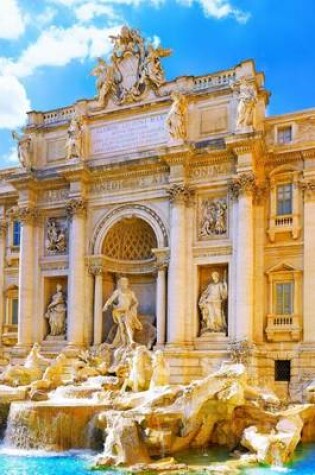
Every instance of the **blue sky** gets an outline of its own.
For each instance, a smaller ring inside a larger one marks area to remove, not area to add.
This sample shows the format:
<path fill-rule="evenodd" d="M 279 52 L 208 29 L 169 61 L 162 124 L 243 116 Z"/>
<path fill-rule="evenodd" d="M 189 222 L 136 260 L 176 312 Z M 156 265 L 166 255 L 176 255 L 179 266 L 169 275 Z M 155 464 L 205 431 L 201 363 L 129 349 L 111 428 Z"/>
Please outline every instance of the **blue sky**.
<path fill-rule="evenodd" d="M 173 48 L 173 55 L 163 61 L 168 79 L 181 75 L 199 75 L 230 67 L 249 57 L 256 61 L 257 69 L 266 72 L 266 87 L 272 92 L 268 114 L 275 114 L 315 107 L 315 0 L 51 0 L 0 0 L 0 168 L 17 164 L 14 144 L 11 138 L 11 130 L 23 125 L 26 109 L 45 110 L 67 105 L 80 98 L 91 97 L 95 94 L 95 78 L 88 76 L 97 56 L 108 56 L 111 45 L 107 37 L 125 23 L 141 30 L 146 37 L 162 41 L 162 46 Z"/>

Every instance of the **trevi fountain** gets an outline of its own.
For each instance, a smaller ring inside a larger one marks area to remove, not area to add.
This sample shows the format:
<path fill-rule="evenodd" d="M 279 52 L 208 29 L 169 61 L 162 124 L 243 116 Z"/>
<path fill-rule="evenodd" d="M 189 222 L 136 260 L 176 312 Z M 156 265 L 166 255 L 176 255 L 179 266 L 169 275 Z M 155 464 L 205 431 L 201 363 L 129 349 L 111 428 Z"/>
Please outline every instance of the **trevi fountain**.
<path fill-rule="evenodd" d="M 0 469 L 2 474 L 85 475 L 102 470 L 112 473 L 227 474 L 315 473 L 315 349 L 314 301 L 315 137 L 312 111 L 267 118 L 264 112 L 270 95 L 264 87 L 264 75 L 256 71 L 254 61 L 245 61 L 228 70 L 204 76 L 183 76 L 167 82 L 160 59 L 169 57 L 172 51 L 146 42 L 138 31 L 125 26 L 112 40 L 113 50 L 108 62 L 100 57 L 91 74 L 96 77 L 97 96 L 54 111 L 28 113 L 28 124 L 21 133 L 14 131 L 21 166 L 0 172 L 0 424 L 1 434 Z"/>

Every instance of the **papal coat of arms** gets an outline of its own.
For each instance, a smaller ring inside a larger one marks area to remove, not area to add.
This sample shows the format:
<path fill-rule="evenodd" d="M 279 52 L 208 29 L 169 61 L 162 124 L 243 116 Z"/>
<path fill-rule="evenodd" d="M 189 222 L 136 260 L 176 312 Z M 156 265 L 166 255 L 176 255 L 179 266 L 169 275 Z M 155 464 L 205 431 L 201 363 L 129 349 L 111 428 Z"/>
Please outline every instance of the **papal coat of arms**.
<path fill-rule="evenodd" d="M 151 44 L 146 44 L 138 31 L 124 26 L 119 35 L 111 37 L 114 45 L 109 64 L 103 58 L 98 58 L 98 63 L 91 73 L 93 75 L 97 77 L 96 85 L 98 93 L 98 102 L 100 106 L 105 106 L 111 97 L 115 103 L 120 105 L 141 100 L 149 88 L 153 89 L 157 94 L 160 86 L 165 82 L 164 70 L 161 64 L 160 58 L 169 56 L 172 50 L 160 48 L 156 48 Z"/>

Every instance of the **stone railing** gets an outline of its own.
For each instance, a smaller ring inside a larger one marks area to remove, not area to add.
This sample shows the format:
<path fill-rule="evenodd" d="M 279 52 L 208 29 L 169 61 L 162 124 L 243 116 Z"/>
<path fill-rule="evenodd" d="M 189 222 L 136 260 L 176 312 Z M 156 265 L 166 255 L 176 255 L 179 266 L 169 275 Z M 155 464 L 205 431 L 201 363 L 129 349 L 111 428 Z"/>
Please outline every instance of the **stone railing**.
<path fill-rule="evenodd" d="M 73 116 L 75 112 L 75 111 L 74 107 L 66 107 L 68 108 L 64 108 L 51 111 L 48 112 L 43 114 L 43 119 L 44 125 L 48 125 L 53 124 L 65 122 L 69 121 Z"/>
<path fill-rule="evenodd" d="M 292 314 L 281 315 L 269 314 L 267 318 L 266 334 L 269 341 L 299 341 L 301 334 L 300 319 L 298 315 Z"/>
<path fill-rule="evenodd" d="M 229 70 L 218 74 L 194 77 L 194 85 L 193 90 L 202 90 L 223 85 L 228 85 L 235 81 L 236 77 L 236 72 L 233 70 Z"/>
<path fill-rule="evenodd" d="M 286 216 L 276 217 L 275 220 L 275 225 L 278 227 L 288 227 L 292 226 L 293 222 L 293 217 L 290 215 Z"/>

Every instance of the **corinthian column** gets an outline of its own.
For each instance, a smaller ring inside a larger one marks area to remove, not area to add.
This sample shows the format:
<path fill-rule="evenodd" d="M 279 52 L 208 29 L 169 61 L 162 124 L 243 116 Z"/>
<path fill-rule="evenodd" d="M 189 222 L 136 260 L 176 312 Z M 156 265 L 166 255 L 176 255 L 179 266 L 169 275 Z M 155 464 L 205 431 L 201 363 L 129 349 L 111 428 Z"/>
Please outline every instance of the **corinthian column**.
<path fill-rule="evenodd" d="M 168 262 L 168 250 L 162 249 L 152 249 L 157 258 L 156 268 L 157 268 L 156 300 L 156 316 L 157 338 L 157 346 L 162 346 L 165 344 L 166 330 L 166 273 Z"/>
<path fill-rule="evenodd" d="M 68 333 L 67 337 L 69 346 L 76 348 L 84 345 L 85 291 L 85 235 L 86 213 L 86 207 L 85 202 L 81 199 L 71 199 L 67 205 L 67 210 L 70 220 L 69 260 L 68 297 Z"/>
<path fill-rule="evenodd" d="M 94 332 L 93 345 L 99 345 L 102 343 L 103 321 L 103 310 L 102 312 L 103 304 L 103 269 L 101 265 L 97 266 L 92 266 L 90 271 L 94 276 Z"/>
<path fill-rule="evenodd" d="M 315 300 L 314 288 L 315 276 L 315 258 L 314 247 L 315 225 L 315 171 L 310 181 L 309 176 L 302 184 L 302 188 L 304 192 L 304 282 L 303 286 L 304 294 L 304 303 L 303 307 L 304 321 L 304 341 L 315 343 L 315 320 L 314 316 Z"/>
<path fill-rule="evenodd" d="M 186 281 L 186 206 L 192 194 L 191 190 L 187 186 L 175 184 L 169 189 L 169 193 L 171 205 L 170 228 L 170 257 L 168 287 L 168 343 L 175 346 L 179 345 L 185 341 L 186 294 L 187 296 Z"/>
<path fill-rule="evenodd" d="M 0 336 L 1 338 L 4 322 L 4 314 L 5 314 L 4 310 L 5 306 L 4 297 L 4 280 L 5 258 L 6 239 L 7 227 L 7 223 L 4 219 L 0 221 Z"/>
<path fill-rule="evenodd" d="M 32 344 L 32 320 L 34 313 L 35 306 L 34 305 L 34 222 L 38 215 L 38 213 L 36 209 L 32 207 L 20 207 L 18 210 L 18 217 L 21 223 L 20 255 L 19 258 L 19 292 L 18 315 L 18 342 L 17 347 L 24 351 L 26 351 Z"/>
<path fill-rule="evenodd" d="M 251 339 L 252 335 L 253 303 L 253 296 L 254 288 L 253 284 L 254 268 L 253 229 L 253 193 L 255 186 L 255 178 L 253 173 L 248 172 L 246 173 L 241 173 L 234 178 L 231 188 L 234 200 L 238 200 L 237 230 L 236 237 L 236 257 L 235 261 L 236 265 L 236 307 L 234 329 L 236 338 L 242 338 L 246 337 Z"/>

